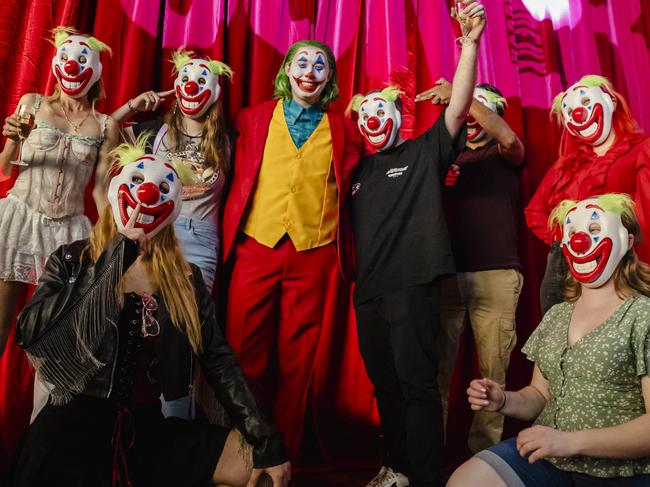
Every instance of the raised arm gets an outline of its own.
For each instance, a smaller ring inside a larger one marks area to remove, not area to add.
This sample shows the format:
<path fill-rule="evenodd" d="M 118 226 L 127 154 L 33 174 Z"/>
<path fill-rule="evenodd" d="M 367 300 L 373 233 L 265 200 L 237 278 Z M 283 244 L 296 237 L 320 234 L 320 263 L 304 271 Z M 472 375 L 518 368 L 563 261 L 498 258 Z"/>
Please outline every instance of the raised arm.
<path fill-rule="evenodd" d="M 162 92 L 147 91 L 128 101 L 123 105 L 114 111 L 111 116 L 118 125 L 140 112 L 155 111 L 166 98 L 174 93 L 174 89 Z"/>
<path fill-rule="evenodd" d="M 453 81 L 453 89 L 448 108 L 445 113 L 445 123 L 450 136 L 455 137 L 464 124 L 472 101 L 474 88 L 476 81 L 476 67 L 479 42 L 486 24 L 485 11 L 483 5 L 476 0 L 472 0 L 465 3 L 465 7 L 462 11 L 460 17 L 456 14 L 459 22 L 464 23 L 463 27 L 468 33 L 459 39 L 462 50 Z"/>
<path fill-rule="evenodd" d="M 490 379 L 479 379 L 473 380 L 467 390 L 468 398 L 472 410 L 478 411 L 483 410 L 493 412 L 498 412 L 503 415 L 526 421 L 532 421 L 540 414 L 549 398 L 549 388 L 548 381 L 544 378 L 535 364 L 531 384 L 517 391 L 505 391 L 503 387 Z"/>

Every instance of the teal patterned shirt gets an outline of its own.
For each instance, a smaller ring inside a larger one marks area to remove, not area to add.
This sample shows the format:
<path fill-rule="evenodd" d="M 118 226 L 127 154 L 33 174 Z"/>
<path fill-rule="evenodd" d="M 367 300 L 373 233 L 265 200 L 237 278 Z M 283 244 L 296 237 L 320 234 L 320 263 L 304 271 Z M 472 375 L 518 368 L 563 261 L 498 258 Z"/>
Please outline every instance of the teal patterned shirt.
<path fill-rule="evenodd" d="M 323 111 L 319 103 L 308 107 L 304 107 L 293 100 L 283 100 L 283 110 L 286 123 L 293 141 L 298 149 L 306 142 L 320 122 L 323 116 Z"/>
<path fill-rule="evenodd" d="M 566 302 L 556 305 L 549 310 L 522 350 L 530 360 L 534 361 L 549 384 L 550 399 L 534 423 L 550 427 L 566 432 L 615 426 L 639 417 L 646 413 L 641 386 L 641 378 L 650 374 L 650 299 L 640 295 L 632 295 L 626 299 L 608 319 L 571 346 L 567 342 L 569 325 L 575 304 Z M 650 457 L 631 459 L 612 459 L 581 456 L 547 459 L 557 467 L 563 470 L 583 473 L 599 477 L 629 477 L 642 473 L 650 473 Z"/>

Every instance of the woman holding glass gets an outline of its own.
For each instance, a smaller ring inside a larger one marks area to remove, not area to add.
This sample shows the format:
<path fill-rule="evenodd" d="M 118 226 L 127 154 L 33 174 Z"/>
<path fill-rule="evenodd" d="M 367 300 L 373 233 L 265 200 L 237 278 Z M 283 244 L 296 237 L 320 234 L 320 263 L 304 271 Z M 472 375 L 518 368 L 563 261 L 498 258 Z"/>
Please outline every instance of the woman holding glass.
<path fill-rule="evenodd" d="M 84 213 L 84 190 L 96 169 L 95 185 L 93 195 L 99 211 L 107 204 L 104 185 L 109 152 L 116 144 L 118 136 L 117 126 L 108 116 L 95 111 L 95 105 L 102 94 L 100 52 L 111 49 L 96 38 L 78 33 L 72 28 L 60 27 L 53 30 L 54 43 L 57 49 L 52 62 L 52 70 L 57 82 L 54 94 L 48 97 L 35 94 L 23 95 L 15 113 L 6 118 L 2 133 L 8 139 L 0 155 L 0 172 L 6 176 L 11 172 L 12 165 L 19 166 L 20 172 L 7 197 L 0 200 L 0 329 L 0 356 L 4 350 L 12 321 L 15 303 L 28 284 L 35 284 L 43 270 L 46 259 L 60 245 L 88 237 L 92 225 Z"/>

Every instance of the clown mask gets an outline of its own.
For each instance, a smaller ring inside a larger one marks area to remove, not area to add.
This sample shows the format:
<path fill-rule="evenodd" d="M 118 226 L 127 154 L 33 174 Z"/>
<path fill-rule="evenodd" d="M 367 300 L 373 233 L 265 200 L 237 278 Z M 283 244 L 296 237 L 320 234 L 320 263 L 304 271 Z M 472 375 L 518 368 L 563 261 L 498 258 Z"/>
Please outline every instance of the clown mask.
<path fill-rule="evenodd" d="M 56 53 L 52 60 L 52 71 L 57 80 L 62 92 L 73 98 L 79 98 L 85 96 L 93 85 L 101 78 L 102 70 L 102 64 L 100 60 L 100 52 L 90 47 L 87 37 L 79 35 L 69 35 L 58 47 Z"/>
<path fill-rule="evenodd" d="M 486 134 L 485 130 L 481 126 L 469 113 L 467 116 L 467 142 L 478 142 L 484 138 Z M 491 97 L 490 95 L 494 96 L 495 95 L 483 88 L 476 87 L 473 96 L 474 98 L 492 111 L 498 114 L 497 105 L 493 102 L 489 101 Z"/>
<path fill-rule="evenodd" d="M 197 58 L 186 63 L 179 71 L 174 84 L 178 105 L 183 113 L 190 118 L 199 118 L 218 100 L 221 90 L 219 83 L 219 75 L 212 72 L 208 67 L 209 60 Z"/>
<path fill-rule="evenodd" d="M 587 86 L 576 83 L 567 90 L 561 102 L 561 107 L 564 125 L 567 130 L 572 136 L 589 145 L 598 146 L 606 141 L 612 129 L 612 119 L 616 106 L 613 97 L 598 86 Z"/>
<path fill-rule="evenodd" d="M 579 202 L 568 211 L 564 220 L 562 246 L 563 252 L 572 274 L 577 281 L 590 288 L 597 288 L 605 284 L 610 278 L 629 248 L 629 233 L 622 223 L 620 215 L 612 212 L 603 210 L 597 203 L 597 199 L 593 198 Z"/>
<path fill-rule="evenodd" d="M 108 198 L 111 205 L 114 218 L 119 230 L 123 230 L 128 222 L 133 210 L 140 204 L 140 211 L 135 224 L 135 228 L 142 228 L 150 238 L 176 219 L 181 210 L 182 202 L 181 194 L 182 184 L 176 171 L 170 163 L 151 155 L 144 155 L 134 161 L 121 167 L 121 171 L 112 178 L 108 190 Z"/>
<path fill-rule="evenodd" d="M 383 151 L 392 147 L 396 142 L 402 122 L 401 112 L 398 110 L 394 101 L 389 101 L 382 96 L 380 92 L 372 92 L 364 97 L 359 106 L 358 111 L 359 115 L 357 124 L 361 133 L 368 142 L 372 148 L 378 151 Z"/>
<path fill-rule="evenodd" d="M 292 94 L 302 100 L 311 105 L 319 101 L 321 95 L 331 77 L 332 73 L 326 53 L 320 48 L 308 46 L 304 46 L 298 50 L 289 64 L 285 65 L 285 72 L 289 78 Z"/>

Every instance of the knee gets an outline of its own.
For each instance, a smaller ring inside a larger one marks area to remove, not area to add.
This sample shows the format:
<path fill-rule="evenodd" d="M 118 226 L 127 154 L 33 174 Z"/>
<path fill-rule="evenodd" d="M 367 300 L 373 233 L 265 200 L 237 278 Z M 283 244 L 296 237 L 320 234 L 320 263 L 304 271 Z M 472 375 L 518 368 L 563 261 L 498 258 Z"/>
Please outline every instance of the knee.
<path fill-rule="evenodd" d="M 496 472 L 488 464 L 481 460 L 476 458 L 471 458 L 456 469 L 446 484 L 447 487 L 463 487 L 484 486 L 488 485 L 491 487 L 507 487 L 506 485 Z"/>

